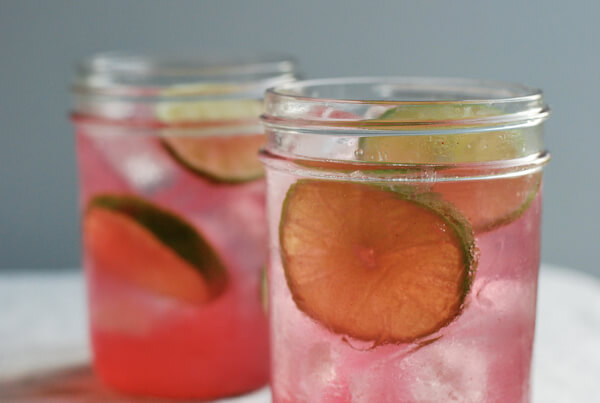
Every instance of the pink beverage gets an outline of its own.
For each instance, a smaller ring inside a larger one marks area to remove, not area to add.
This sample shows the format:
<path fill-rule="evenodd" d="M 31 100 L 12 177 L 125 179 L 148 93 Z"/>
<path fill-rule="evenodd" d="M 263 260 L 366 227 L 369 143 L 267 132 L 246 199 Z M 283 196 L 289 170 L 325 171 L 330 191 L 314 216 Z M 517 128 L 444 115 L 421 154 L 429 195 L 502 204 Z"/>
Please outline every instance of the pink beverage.
<path fill-rule="evenodd" d="M 258 117 L 262 110 L 262 93 L 269 84 L 291 80 L 292 64 L 283 60 L 208 62 L 185 59 L 162 59 L 120 54 L 97 56 L 83 63 L 74 88 L 75 100 L 74 121 L 80 178 L 84 264 L 87 281 L 91 339 L 96 373 L 107 385 L 125 393 L 180 398 L 212 398 L 241 394 L 265 385 L 268 377 L 268 333 L 261 288 L 266 256 L 265 191 L 264 172 L 256 155 L 265 138 Z"/>
<path fill-rule="evenodd" d="M 267 146 L 261 157 L 267 168 L 267 197 L 270 243 L 268 280 L 271 342 L 271 383 L 273 402 L 529 402 L 530 379 L 540 247 L 541 171 L 550 156 L 542 150 L 542 124 L 549 112 L 539 91 L 512 84 L 453 79 L 362 78 L 306 81 L 286 85 L 267 91 L 264 121 L 267 131 Z"/>

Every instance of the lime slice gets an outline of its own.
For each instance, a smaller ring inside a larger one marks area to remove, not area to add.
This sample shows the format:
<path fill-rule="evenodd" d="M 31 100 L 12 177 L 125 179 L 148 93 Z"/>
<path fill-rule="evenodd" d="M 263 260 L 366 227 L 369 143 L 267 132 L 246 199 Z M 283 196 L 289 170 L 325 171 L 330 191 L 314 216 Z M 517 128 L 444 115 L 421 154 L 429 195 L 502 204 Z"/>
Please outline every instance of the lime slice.
<path fill-rule="evenodd" d="M 172 136 L 163 138 L 163 143 L 177 161 L 191 171 L 211 181 L 219 183 L 238 183 L 254 180 L 264 176 L 264 169 L 258 158 L 258 153 L 265 139 L 263 134 L 237 136 L 217 137 Z"/>
<path fill-rule="evenodd" d="M 244 88 L 239 84 L 217 83 L 190 83 L 186 84 L 174 85 L 161 91 L 161 95 L 176 100 L 161 102 L 156 106 L 156 115 L 159 121 L 171 125 L 177 125 L 187 123 L 197 123 L 205 121 L 223 121 L 249 119 L 257 119 L 263 110 L 262 101 L 254 99 L 231 99 L 177 102 L 177 97 L 214 97 L 239 92 Z"/>
<path fill-rule="evenodd" d="M 515 130 L 511 131 L 484 132 L 444 135 L 379 136 L 361 139 L 360 147 L 363 161 L 401 163 L 452 163 L 475 162 L 510 159 L 522 156 L 524 151 L 525 143 L 521 132 Z M 460 125 L 460 120 L 494 116 L 500 114 L 496 109 L 483 105 L 471 105 L 463 106 L 426 104 L 396 107 L 385 112 L 378 118 L 368 122 L 387 121 L 391 120 L 407 124 L 414 124 L 417 132 L 419 123 L 433 120 L 445 122 L 439 125 L 450 125 L 454 128 L 466 127 Z M 390 130 L 397 129 L 391 126 Z"/>
<path fill-rule="evenodd" d="M 250 119 L 257 119 L 263 110 L 262 101 L 250 99 L 244 99 L 240 100 L 223 100 L 192 102 L 177 102 L 159 103 L 156 110 L 159 121 L 169 124 L 195 123 L 207 121 L 226 121 Z"/>
<path fill-rule="evenodd" d="M 363 158 L 368 161 L 416 164 L 424 163 L 449 164 L 505 160 L 521 157 L 528 152 L 522 130 L 428 136 L 390 136 L 363 138 L 360 145 L 363 152 Z M 454 204 L 470 222 L 475 232 L 488 231 L 515 220 L 526 210 L 534 199 L 540 186 L 541 174 L 535 174 L 511 178 L 489 180 L 454 182 L 435 182 L 432 190 L 441 194 L 444 199 Z M 372 121 L 384 121 L 389 120 L 414 123 L 433 120 L 452 123 L 453 127 L 462 127 L 455 122 L 464 119 L 480 118 L 498 115 L 498 111 L 486 105 L 411 105 L 391 109 Z"/>
<path fill-rule="evenodd" d="M 448 182 L 435 182 L 431 190 L 440 194 L 442 198 L 453 204 L 468 219 L 476 233 L 489 231 L 512 222 L 521 216 L 529 207 L 535 198 L 540 188 L 542 173 L 539 172 L 512 178 L 499 178 L 487 180 Z"/>
<path fill-rule="evenodd" d="M 161 295 L 173 297 L 191 303 L 204 303 L 220 295 L 223 291 L 227 282 L 226 270 L 213 248 L 199 235 L 193 227 L 177 215 L 140 198 L 132 196 L 107 194 L 97 196 L 89 202 L 83 221 L 84 243 L 96 269 L 118 276 L 123 280 Z"/>
<path fill-rule="evenodd" d="M 459 314 L 469 289 L 476 263 L 473 233 L 467 221 L 448 204 L 429 194 L 416 195 L 358 183 L 311 180 L 301 180 L 290 187 L 284 202 L 279 231 L 282 261 L 288 286 L 296 305 L 299 309 L 331 331 L 378 344 L 409 342 L 434 333 L 449 323 Z"/>
<path fill-rule="evenodd" d="M 156 115 L 159 121 L 171 125 L 205 125 L 218 133 L 218 136 L 191 136 L 167 135 L 162 138 L 163 143 L 177 161 L 193 172 L 214 182 L 236 183 L 254 180 L 264 175 L 263 167 L 258 158 L 258 152 L 264 141 L 264 134 L 260 131 L 253 134 L 235 133 L 236 128 L 244 121 L 251 121 L 258 126 L 258 118 L 263 109 L 262 101 L 254 99 L 225 99 L 193 102 L 160 102 L 156 108 Z M 163 91 L 164 95 L 176 97 L 180 96 L 225 94 L 240 90 L 239 85 L 215 84 L 189 84 L 172 87 Z M 220 130 L 228 135 L 221 135 Z M 241 128 L 247 131 L 247 126 Z"/>

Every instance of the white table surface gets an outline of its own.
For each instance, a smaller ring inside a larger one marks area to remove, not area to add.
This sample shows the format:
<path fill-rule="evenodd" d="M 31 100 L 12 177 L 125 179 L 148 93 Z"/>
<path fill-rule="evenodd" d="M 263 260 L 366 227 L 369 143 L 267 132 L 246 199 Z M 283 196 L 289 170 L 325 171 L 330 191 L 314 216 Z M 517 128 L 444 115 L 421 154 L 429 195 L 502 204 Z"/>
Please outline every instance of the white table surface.
<path fill-rule="evenodd" d="M 0 273 L 0 398 L 3 385 L 36 372 L 89 362 L 89 351 L 87 337 L 84 284 L 81 273 L 75 270 L 41 271 L 14 270 Z M 533 373 L 533 399 L 535 403 L 600 402 L 600 280 L 587 274 L 544 264 L 541 269 Z M 221 401 L 243 403 L 262 403 L 270 401 L 268 390 L 264 389 L 249 396 Z"/>

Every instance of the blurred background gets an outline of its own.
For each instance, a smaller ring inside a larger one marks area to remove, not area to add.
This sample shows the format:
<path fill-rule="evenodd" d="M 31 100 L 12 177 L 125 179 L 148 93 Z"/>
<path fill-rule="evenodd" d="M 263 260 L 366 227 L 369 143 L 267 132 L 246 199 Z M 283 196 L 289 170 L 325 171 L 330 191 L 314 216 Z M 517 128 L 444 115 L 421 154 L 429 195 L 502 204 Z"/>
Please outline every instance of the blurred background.
<path fill-rule="evenodd" d="M 103 0 L 0 0 L 0 269 L 78 267 L 80 263 L 79 221 L 77 207 L 77 181 L 73 136 L 68 116 L 70 103 L 69 86 L 74 61 L 99 51 L 124 50 L 158 53 L 252 50 L 281 51 L 295 55 L 305 77 L 364 75 L 414 75 L 468 77 L 514 81 L 542 88 L 554 112 L 546 126 L 546 142 L 554 157 L 545 172 L 542 261 L 600 275 L 594 251 L 600 238 L 600 189 L 598 176 L 600 140 L 595 107 L 600 89 L 600 54 L 598 50 L 600 3 L 596 0 L 528 2 L 509 0 L 494 2 L 462 1 L 333 1 L 311 0 L 296 1 L 170 0 Z"/>

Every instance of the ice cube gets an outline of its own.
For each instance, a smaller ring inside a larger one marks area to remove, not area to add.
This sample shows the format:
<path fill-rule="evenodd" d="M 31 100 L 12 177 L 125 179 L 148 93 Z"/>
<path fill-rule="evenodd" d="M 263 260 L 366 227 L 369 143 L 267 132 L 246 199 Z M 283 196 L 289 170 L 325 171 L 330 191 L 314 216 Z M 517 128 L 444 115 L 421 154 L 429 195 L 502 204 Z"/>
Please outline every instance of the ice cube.
<path fill-rule="evenodd" d="M 109 128 L 103 127 L 97 130 L 92 128 L 86 129 L 86 133 L 92 141 L 96 149 L 101 152 L 108 163 L 116 171 L 132 186 L 140 192 L 150 194 L 170 184 L 176 172 L 176 167 L 174 162 L 160 142 L 159 137 L 144 133 L 134 134 L 125 132 L 122 128 Z"/>
<path fill-rule="evenodd" d="M 304 370 L 305 372 L 304 376 L 308 381 L 308 383 L 319 389 L 335 380 L 336 376 L 336 372 L 334 364 L 332 361 L 332 354 L 329 343 L 315 343 L 307 352 Z"/>
<path fill-rule="evenodd" d="M 474 403 L 486 401 L 486 394 L 488 378 L 488 363 L 485 353 L 478 348 L 471 345 L 467 340 L 460 342 L 441 339 L 419 350 L 401 361 L 400 365 L 403 371 L 410 374 L 409 390 L 414 400 L 420 402 L 453 402 Z"/>

